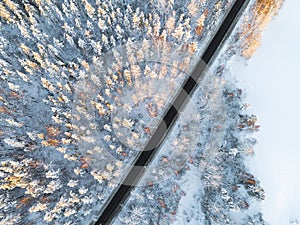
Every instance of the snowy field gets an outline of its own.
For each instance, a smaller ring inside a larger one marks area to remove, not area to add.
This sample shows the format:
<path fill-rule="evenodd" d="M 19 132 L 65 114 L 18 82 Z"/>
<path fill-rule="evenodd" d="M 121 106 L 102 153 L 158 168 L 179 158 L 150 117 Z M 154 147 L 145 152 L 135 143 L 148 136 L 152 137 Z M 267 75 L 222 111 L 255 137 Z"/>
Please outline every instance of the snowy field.
<path fill-rule="evenodd" d="M 286 0 L 278 14 L 264 32 L 261 46 L 253 57 L 248 61 L 246 66 L 243 61 L 236 59 L 231 62 L 231 66 L 234 75 L 239 81 L 239 85 L 247 90 L 247 100 L 251 105 L 249 111 L 257 113 L 260 125 L 262 124 L 261 130 L 256 135 L 258 142 L 255 148 L 256 153 L 254 158 L 248 161 L 248 163 L 253 173 L 257 175 L 266 191 L 266 198 L 262 207 L 265 219 L 271 225 L 287 225 L 294 221 L 300 221 L 300 196 L 299 192 L 300 188 L 300 174 L 299 131 L 300 123 L 298 119 L 300 113 L 299 94 L 299 57 L 300 47 L 299 43 L 300 27 L 298 23 L 300 19 L 300 2 L 296 0 Z M 244 71 L 241 75 L 239 71 Z"/>

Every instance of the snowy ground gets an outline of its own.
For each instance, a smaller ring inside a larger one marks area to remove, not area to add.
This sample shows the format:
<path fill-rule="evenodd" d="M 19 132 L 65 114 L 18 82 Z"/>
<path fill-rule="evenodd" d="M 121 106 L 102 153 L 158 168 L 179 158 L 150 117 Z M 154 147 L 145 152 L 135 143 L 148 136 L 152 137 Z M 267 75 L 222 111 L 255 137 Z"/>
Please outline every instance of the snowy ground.
<path fill-rule="evenodd" d="M 299 43 L 300 27 L 297 21 L 300 21 L 300 2 L 297 0 L 288 0 L 284 4 L 279 14 L 264 32 L 261 46 L 256 53 L 250 60 L 247 67 L 243 62 L 236 59 L 232 62 L 233 75 L 239 80 L 239 84 L 247 89 L 247 100 L 252 106 L 250 110 L 258 115 L 259 122 L 262 126 L 261 131 L 257 133 L 258 144 L 255 148 L 256 156 L 251 160 L 248 163 L 253 173 L 257 175 L 266 191 L 266 199 L 263 205 L 263 211 L 265 219 L 271 225 L 286 225 L 295 220 L 300 221 L 300 197 L 299 193 L 300 187 L 300 174 L 299 131 L 300 123 L 298 118 L 300 114 L 299 95 L 299 57 L 300 47 Z"/>
<path fill-rule="evenodd" d="M 188 190 L 186 196 L 182 197 L 179 203 L 176 219 L 174 223 L 174 225 L 190 224 L 190 225 L 199 224 L 204 224 L 204 215 L 198 202 L 193 199 L 197 198 L 201 198 L 204 193 L 202 184 L 201 183 L 201 178 L 198 167 L 192 166 L 190 171 L 187 172 L 185 179 L 182 180 L 182 187 L 184 190 Z"/>

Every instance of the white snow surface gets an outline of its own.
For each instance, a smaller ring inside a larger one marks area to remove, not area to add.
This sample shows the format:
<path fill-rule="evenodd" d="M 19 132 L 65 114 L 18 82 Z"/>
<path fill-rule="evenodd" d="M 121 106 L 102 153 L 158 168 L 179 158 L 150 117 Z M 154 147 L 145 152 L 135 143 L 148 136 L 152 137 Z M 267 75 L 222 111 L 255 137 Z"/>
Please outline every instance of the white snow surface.
<path fill-rule="evenodd" d="M 201 198 L 204 193 L 203 187 L 201 179 L 201 174 L 199 170 L 196 166 L 191 166 L 189 171 L 185 175 L 181 182 L 182 183 L 181 187 L 187 194 L 183 197 L 182 197 L 179 203 L 176 219 L 173 225 L 192 224 L 190 225 L 199 224 L 204 224 L 204 215 L 201 209 L 201 204 L 200 200 L 195 200 L 195 198 Z"/>
<path fill-rule="evenodd" d="M 271 225 L 283 225 L 294 224 L 300 220 L 300 196 L 299 192 L 300 188 L 300 177 L 299 173 L 300 169 L 299 135 L 300 119 L 299 121 L 300 109 L 299 100 L 300 92 L 299 85 L 300 81 L 299 74 L 299 57 L 300 47 L 299 43 L 300 29 L 298 22 L 300 19 L 300 1 L 296 0 L 288 0 L 283 4 L 283 8 L 279 11 L 279 15 L 274 19 L 264 32 L 261 46 L 253 57 L 247 62 L 247 66 L 240 60 L 236 59 L 232 60 L 231 65 L 232 71 L 234 75 L 239 81 L 239 86 L 245 87 L 247 91 L 247 100 L 251 105 L 251 111 L 257 115 L 261 129 L 257 134 L 258 144 L 255 148 L 256 156 L 252 159 L 248 161 L 249 166 L 254 174 L 261 180 L 261 183 L 266 192 L 266 199 L 263 205 L 263 209 L 264 219 Z"/>

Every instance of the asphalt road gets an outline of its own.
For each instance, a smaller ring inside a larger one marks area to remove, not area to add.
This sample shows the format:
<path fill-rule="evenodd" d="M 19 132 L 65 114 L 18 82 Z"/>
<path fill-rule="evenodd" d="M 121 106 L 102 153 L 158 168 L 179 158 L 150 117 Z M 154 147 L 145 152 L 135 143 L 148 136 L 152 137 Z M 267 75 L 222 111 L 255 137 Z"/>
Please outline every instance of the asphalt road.
<path fill-rule="evenodd" d="M 183 84 L 181 88 L 168 108 L 157 128 L 144 149 L 138 156 L 134 163 L 134 165 L 125 178 L 123 182 L 113 194 L 105 205 L 98 220 L 97 219 L 96 225 L 105 225 L 110 223 L 118 212 L 128 197 L 131 191 L 140 180 L 145 172 L 146 167 L 154 156 L 163 140 L 178 117 L 179 113 L 187 103 L 190 97 L 204 76 L 207 68 L 212 62 L 218 51 L 226 39 L 230 34 L 238 19 L 246 7 L 250 0 L 237 0 L 234 4 L 221 25 L 210 42 L 196 66 L 191 74 Z"/>

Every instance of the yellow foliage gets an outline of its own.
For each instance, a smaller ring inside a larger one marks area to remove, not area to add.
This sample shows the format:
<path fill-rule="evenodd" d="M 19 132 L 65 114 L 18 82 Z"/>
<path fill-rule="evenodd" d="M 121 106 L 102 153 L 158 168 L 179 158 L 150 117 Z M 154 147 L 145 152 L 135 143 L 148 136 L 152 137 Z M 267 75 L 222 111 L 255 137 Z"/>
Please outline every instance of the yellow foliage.
<path fill-rule="evenodd" d="M 3 0 L 3 1 L 9 9 L 10 9 L 15 12 L 17 8 L 16 7 L 14 3 L 10 0 Z"/>
<path fill-rule="evenodd" d="M 11 16 L 9 12 L 6 8 L 1 2 L 0 5 L 0 17 L 1 17 L 5 20 L 9 22 L 10 22 L 12 21 Z"/>
<path fill-rule="evenodd" d="M 256 50 L 260 46 L 261 38 L 261 33 L 276 14 L 280 8 L 284 0 L 257 0 L 254 5 L 252 9 L 252 15 L 244 21 L 242 29 L 241 36 L 243 40 L 242 49 L 242 55 L 247 58 L 252 56 Z"/>

